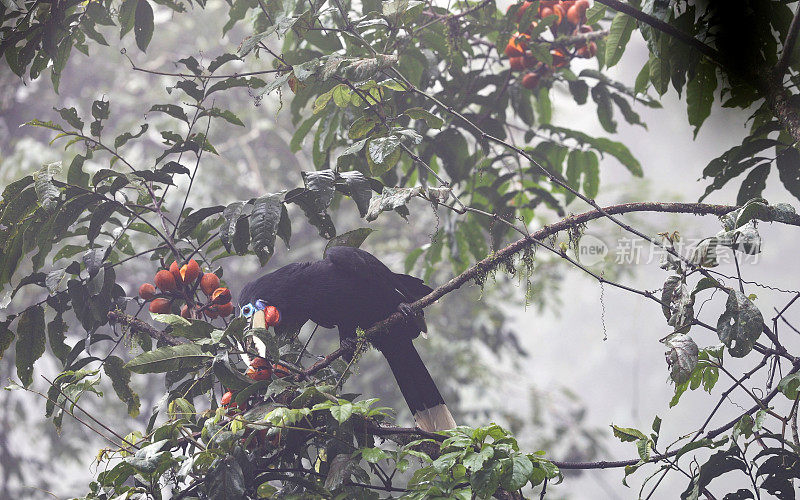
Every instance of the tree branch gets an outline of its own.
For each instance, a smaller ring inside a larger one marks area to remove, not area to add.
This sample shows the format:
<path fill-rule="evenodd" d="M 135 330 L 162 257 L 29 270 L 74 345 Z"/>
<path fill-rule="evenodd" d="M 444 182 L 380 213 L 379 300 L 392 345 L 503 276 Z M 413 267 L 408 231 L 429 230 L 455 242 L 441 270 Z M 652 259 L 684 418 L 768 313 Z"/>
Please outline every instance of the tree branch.
<path fill-rule="evenodd" d="M 605 217 L 609 214 L 614 215 L 635 212 L 656 212 L 722 216 L 739 208 L 734 206 L 714 205 L 699 203 L 674 203 L 642 202 L 616 205 L 571 216 L 543 228 L 511 244 L 477 263 L 424 297 L 411 304 L 412 311 L 419 311 L 430 305 L 445 295 L 459 288 L 469 281 L 497 267 L 500 263 L 526 248 L 536 244 L 536 240 L 540 240 L 566 229 L 573 228 L 592 220 Z M 373 339 L 393 325 L 405 318 L 403 314 L 397 312 L 372 326 L 366 333 L 367 339 Z M 800 215 L 795 214 L 784 223 L 800 227 Z M 766 214 L 760 214 L 770 221 L 778 212 L 771 207 Z"/>
<path fill-rule="evenodd" d="M 613 9 L 626 14 L 641 22 L 650 26 L 696 49 L 729 72 L 752 85 L 762 93 L 774 115 L 795 141 L 800 141 L 800 116 L 789 100 L 789 96 L 782 83 L 782 76 L 786 69 L 782 65 L 787 64 L 791 53 L 784 48 L 780 60 L 773 71 L 760 71 L 767 68 L 752 68 L 744 74 L 728 61 L 722 53 L 699 40 L 687 34 L 671 25 L 618 0 L 596 0 Z M 800 13 L 800 5 L 795 16 L 790 27 L 790 32 L 785 43 L 785 47 L 794 47 L 800 22 L 797 18 Z"/>
<path fill-rule="evenodd" d="M 711 59 L 722 65 L 726 65 L 724 59 L 720 52 L 699 40 L 689 35 L 667 23 L 629 5 L 618 0 L 595 0 L 617 11 L 628 15 L 639 21 L 671 36 L 693 47 Z"/>
<path fill-rule="evenodd" d="M 775 67 L 773 73 L 776 78 L 781 79 L 785 73 L 789 65 L 792 53 L 797 40 L 798 31 L 800 31 L 800 2 L 796 7 L 795 14 L 790 25 L 788 34 L 784 42 L 780 58 Z"/>
<path fill-rule="evenodd" d="M 182 344 L 183 342 L 168 334 L 132 316 L 126 314 L 118 310 L 109 311 L 107 316 L 110 322 L 122 324 L 130 328 L 132 332 L 148 334 L 151 338 L 172 346 Z"/>

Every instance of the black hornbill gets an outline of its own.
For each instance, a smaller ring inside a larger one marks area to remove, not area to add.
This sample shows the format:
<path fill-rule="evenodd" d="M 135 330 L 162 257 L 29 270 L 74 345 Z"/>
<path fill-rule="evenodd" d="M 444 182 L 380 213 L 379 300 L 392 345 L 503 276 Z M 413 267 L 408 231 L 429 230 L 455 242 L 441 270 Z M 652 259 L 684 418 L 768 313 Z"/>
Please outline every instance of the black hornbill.
<path fill-rule="evenodd" d="M 324 259 L 314 262 L 290 264 L 248 283 L 241 292 L 239 302 L 243 315 L 252 317 L 254 326 L 264 326 L 264 309 L 273 305 L 280 313 L 280 329 L 295 330 L 310 320 L 326 328 L 338 327 L 341 343 L 345 346 L 355 346 L 357 326 L 366 329 L 398 310 L 407 315 L 405 320 L 393 326 L 373 344 L 384 355 L 417 424 L 423 430 L 434 431 L 452 428 L 456 425 L 441 395 L 412 342 L 426 327 L 422 313 L 412 314 L 407 304 L 433 291 L 421 279 L 392 271 L 370 253 L 356 248 L 337 246 L 328 249 Z"/>

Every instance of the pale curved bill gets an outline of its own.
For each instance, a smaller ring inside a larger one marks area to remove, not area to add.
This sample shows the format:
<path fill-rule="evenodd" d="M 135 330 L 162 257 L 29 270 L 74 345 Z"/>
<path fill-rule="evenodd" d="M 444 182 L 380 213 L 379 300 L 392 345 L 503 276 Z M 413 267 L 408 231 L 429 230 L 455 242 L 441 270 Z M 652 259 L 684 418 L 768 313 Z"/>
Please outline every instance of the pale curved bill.
<path fill-rule="evenodd" d="M 252 328 L 261 328 L 266 329 L 266 325 L 265 314 L 264 310 L 256 310 L 253 315 L 251 324 Z"/>

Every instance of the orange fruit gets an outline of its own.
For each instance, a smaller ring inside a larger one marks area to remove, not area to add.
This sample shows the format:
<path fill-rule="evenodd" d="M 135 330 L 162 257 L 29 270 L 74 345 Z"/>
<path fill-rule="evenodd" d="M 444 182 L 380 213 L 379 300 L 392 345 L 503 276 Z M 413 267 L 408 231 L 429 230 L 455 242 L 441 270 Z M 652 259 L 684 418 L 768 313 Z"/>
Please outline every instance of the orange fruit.
<path fill-rule="evenodd" d="M 156 294 L 156 290 L 153 284 L 147 283 L 143 283 L 139 288 L 138 292 L 140 297 L 146 301 L 150 301 L 154 298 Z"/>
<path fill-rule="evenodd" d="M 219 305 L 220 304 L 225 304 L 231 302 L 231 293 L 228 288 L 221 287 L 216 289 L 211 295 L 212 303 Z"/>
<path fill-rule="evenodd" d="M 524 75 L 522 79 L 522 86 L 528 89 L 534 89 L 539 85 L 540 79 L 539 75 L 535 73 L 529 72 Z"/>
<path fill-rule="evenodd" d="M 553 67 L 560 68 L 566 66 L 568 63 L 568 58 L 561 50 L 555 49 L 557 50 L 550 50 L 553 58 Z"/>
<path fill-rule="evenodd" d="M 557 18 L 554 24 L 557 26 L 560 25 L 563 20 L 565 13 L 564 9 L 561 5 L 557 5 L 553 7 L 553 12 L 557 17 Z"/>
<path fill-rule="evenodd" d="M 528 43 L 530 40 L 530 36 L 525 34 L 515 33 L 509 40 L 504 52 L 506 56 L 511 57 L 516 57 L 523 56 Z"/>
<path fill-rule="evenodd" d="M 177 263 L 176 261 L 173 261 L 169 268 L 169 271 L 173 276 L 177 285 L 183 284 L 182 283 L 182 279 L 180 271 L 180 267 Z"/>
<path fill-rule="evenodd" d="M 230 404 L 232 400 L 233 396 L 233 392 L 231 391 L 227 391 L 222 397 L 220 401 L 223 406 L 226 406 Z"/>
<path fill-rule="evenodd" d="M 194 259 L 190 259 L 189 262 L 180 268 L 180 273 L 183 283 L 189 284 L 193 284 L 200 275 L 200 268 L 198 264 Z"/>
<path fill-rule="evenodd" d="M 217 310 L 216 311 L 220 317 L 227 317 L 233 313 L 234 307 L 232 303 L 228 301 L 228 303 L 217 305 L 213 307 Z"/>
<path fill-rule="evenodd" d="M 159 270 L 156 274 L 154 279 L 155 285 L 160 289 L 165 292 L 171 292 L 177 290 L 177 286 L 176 281 L 172 273 L 166 270 Z"/>
<path fill-rule="evenodd" d="M 280 364 L 275 364 L 273 367 L 273 373 L 274 373 L 276 377 L 281 378 L 285 377 L 291 374 L 290 370 L 284 366 Z"/>
<path fill-rule="evenodd" d="M 582 10 L 577 4 L 570 7 L 567 12 L 567 20 L 571 23 L 575 25 L 580 25 L 585 19 L 585 10 Z"/>
<path fill-rule="evenodd" d="M 206 296 L 211 296 L 214 291 L 219 288 L 220 282 L 219 278 L 213 273 L 204 273 L 201 279 L 200 287 Z"/>
<path fill-rule="evenodd" d="M 249 378 L 257 381 L 270 379 L 272 375 L 272 366 L 266 359 L 259 357 L 255 357 L 251 362 L 245 374 Z"/>
<path fill-rule="evenodd" d="M 171 309 L 171 301 L 165 298 L 156 298 L 150 302 L 149 309 L 150 312 L 158 314 L 165 314 L 170 313 Z"/>
<path fill-rule="evenodd" d="M 516 57 L 511 57 L 509 60 L 510 64 L 510 68 L 515 71 L 519 71 L 525 68 L 524 56 L 518 56 Z"/>
<path fill-rule="evenodd" d="M 532 1 L 524 1 L 517 11 L 516 14 L 515 18 L 517 23 L 521 21 L 527 10 L 533 3 Z"/>

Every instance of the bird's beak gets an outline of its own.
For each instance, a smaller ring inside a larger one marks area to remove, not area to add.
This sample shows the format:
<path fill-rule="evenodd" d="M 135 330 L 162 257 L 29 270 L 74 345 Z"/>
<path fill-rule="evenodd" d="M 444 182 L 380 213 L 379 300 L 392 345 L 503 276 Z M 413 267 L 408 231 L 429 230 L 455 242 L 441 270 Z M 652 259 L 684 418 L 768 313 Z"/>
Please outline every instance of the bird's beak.
<path fill-rule="evenodd" d="M 266 325 L 265 314 L 264 310 L 256 310 L 252 317 L 252 328 L 259 328 L 266 329 Z"/>

